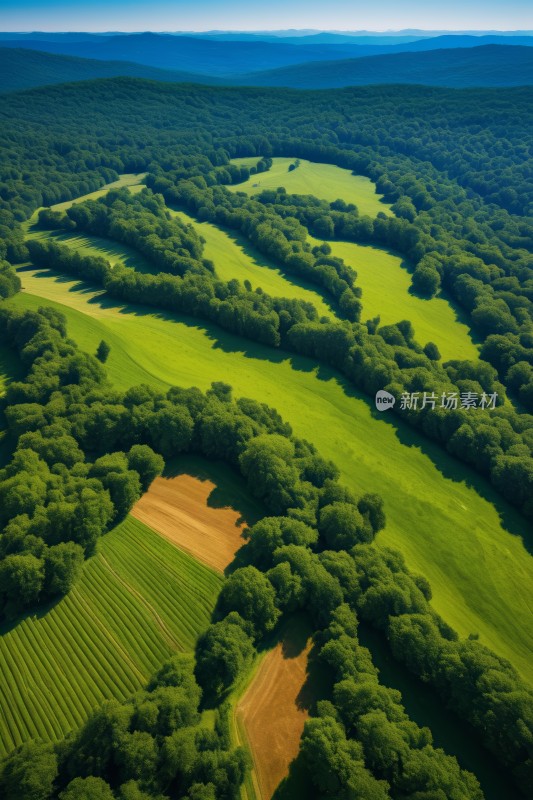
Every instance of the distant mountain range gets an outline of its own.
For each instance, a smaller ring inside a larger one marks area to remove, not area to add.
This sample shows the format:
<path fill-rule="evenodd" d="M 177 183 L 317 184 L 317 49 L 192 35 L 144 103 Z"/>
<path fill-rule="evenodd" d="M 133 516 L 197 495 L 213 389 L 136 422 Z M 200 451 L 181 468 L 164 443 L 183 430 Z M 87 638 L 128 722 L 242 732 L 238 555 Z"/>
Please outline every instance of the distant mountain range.
<path fill-rule="evenodd" d="M 338 88 L 353 85 L 365 85 L 390 83 L 421 84 L 444 87 L 496 87 L 533 85 L 533 47 L 506 45 L 486 45 L 474 48 L 451 50 L 440 50 L 417 53 L 401 53 L 327 62 L 315 62 L 244 76 L 241 82 L 247 85 L 272 86 L 313 89 Z"/>
<path fill-rule="evenodd" d="M 217 79 L 184 71 L 164 70 L 142 64 L 124 61 L 103 61 L 53 54 L 21 48 L 9 48 L 1 47 L 0 52 L 0 92 L 16 91 L 44 85 L 122 76 L 142 78 L 167 82 L 216 84 L 223 82 Z"/>
<path fill-rule="evenodd" d="M 66 33 L 63 38 L 48 39 L 25 37 L 10 39 L 0 39 L 0 47 L 17 47 L 70 56 L 108 61 L 126 61 L 169 70 L 176 70 L 218 77 L 235 77 L 254 72 L 298 65 L 308 62 L 342 60 L 378 55 L 444 49 L 471 48 L 486 45 L 509 45 L 509 37 L 501 34 L 482 36 L 460 35 L 446 35 L 395 44 L 355 43 L 338 40 L 314 43 L 314 37 L 307 37 L 306 43 L 292 43 L 278 37 L 274 41 L 252 40 L 219 40 L 213 36 L 206 38 L 166 34 L 144 33 L 140 34 L 94 35 L 89 39 L 72 40 Z M 513 36 L 512 45 L 533 46 L 533 37 Z M 80 38 L 84 34 L 71 34 Z M 370 36 L 366 41 L 373 42 Z"/>
<path fill-rule="evenodd" d="M 399 45 L 383 46 L 334 44 L 302 45 L 256 41 L 221 41 L 169 35 L 146 34 L 128 35 L 95 36 L 89 42 L 85 39 L 56 41 L 33 39 L 0 40 L 0 92 L 13 91 L 42 85 L 120 76 L 136 77 L 168 82 L 187 82 L 220 85 L 271 86 L 316 89 L 334 88 L 356 85 L 402 83 L 452 87 L 533 85 L 533 37 L 510 36 L 443 36 Z M 49 52 L 55 48 L 69 49 L 79 55 Z M 102 58 L 84 58 L 78 54 L 99 52 Z M 149 61 L 176 65 L 171 69 L 152 65 Z M 360 54 L 369 48 L 381 51 L 370 56 Z M 64 34 L 81 38 L 84 34 Z M 434 50 L 432 43 L 444 46 Z M 459 47 L 449 46 L 453 40 Z M 103 58 L 109 52 L 113 58 Z"/>

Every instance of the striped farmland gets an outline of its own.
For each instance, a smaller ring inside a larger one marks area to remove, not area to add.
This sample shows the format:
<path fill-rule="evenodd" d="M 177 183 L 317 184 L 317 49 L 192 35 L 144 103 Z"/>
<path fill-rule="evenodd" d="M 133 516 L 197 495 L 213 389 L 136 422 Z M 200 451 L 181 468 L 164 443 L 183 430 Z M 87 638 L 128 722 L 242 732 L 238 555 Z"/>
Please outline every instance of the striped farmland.
<path fill-rule="evenodd" d="M 123 699 L 141 687 L 167 656 L 175 651 L 192 649 L 199 633 L 207 626 L 221 583 L 221 577 L 179 550 L 138 521 L 129 518 L 101 540 L 98 554 L 86 563 L 81 577 L 71 592 L 46 612 L 28 617 L 0 635 L 0 757 L 30 738 L 56 740 L 84 722 L 91 710 L 110 698 Z"/>

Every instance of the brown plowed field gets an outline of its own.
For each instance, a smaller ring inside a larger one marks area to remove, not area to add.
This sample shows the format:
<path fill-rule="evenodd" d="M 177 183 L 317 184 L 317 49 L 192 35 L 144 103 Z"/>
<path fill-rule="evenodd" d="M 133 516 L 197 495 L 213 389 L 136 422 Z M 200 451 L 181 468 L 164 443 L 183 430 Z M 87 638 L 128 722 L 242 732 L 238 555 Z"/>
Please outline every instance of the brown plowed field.
<path fill-rule="evenodd" d="M 216 487 L 213 482 L 182 474 L 175 477 L 167 478 L 159 477 L 154 480 L 149 489 L 135 505 L 131 512 L 133 516 L 153 529 L 182 549 L 188 552 L 209 566 L 221 572 L 233 561 L 235 553 L 245 542 L 241 535 L 244 525 L 238 521 L 242 519 L 239 512 L 230 508 L 214 508 L 207 505 L 208 497 Z"/>
<path fill-rule="evenodd" d="M 308 715 L 304 686 L 306 679 L 307 662 L 311 643 L 310 638 L 303 648 L 296 648 L 300 652 L 292 653 L 293 630 L 288 626 L 283 639 L 264 658 L 252 682 L 237 706 L 238 721 L 244 728 L 253 759 L 262 800 L 270 800 L 281 780 L 288 774 L 291 761 L 297 756 L 303 727 Z"/>

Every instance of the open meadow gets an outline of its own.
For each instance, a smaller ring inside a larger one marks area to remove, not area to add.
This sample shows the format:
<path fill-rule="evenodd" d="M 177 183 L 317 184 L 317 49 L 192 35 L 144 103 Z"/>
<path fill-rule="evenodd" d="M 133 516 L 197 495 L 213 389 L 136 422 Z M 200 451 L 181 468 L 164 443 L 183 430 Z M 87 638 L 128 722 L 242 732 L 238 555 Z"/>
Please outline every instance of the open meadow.
<path fill-rule="evenodd" d="M 227 187 L 232 191 L 244 191 L 250 194 L 257 194 L 266 189 L 275 189 L 281 186 L 285 187 L 288 193 L 313 195 L 318 198 L 330 202 L 340 199 L 356 205 L 360 216 L 368 215 L 373 218 L 380 212 L 391 216 L 390 207 L 376 191 L 375 185 L 368 177 L 354 174 L 348 170 L 332 165 L 300 159 L 299 165 L 289 172 L 289 167 L 295 163 L 295 158 L 274 157 L 272 167 L 266 172 L 253 175 L 246 182 Z M 232 159 L 235 165 L 253 166 L 258 159 L 242 158 Z"/>
<path fill-rule="evenodd" d="M 111 380 L 122 388 L 142 382 L 161 387 L 173 385 L 208 387 L 213 380 L 231 381 L 236 396 L 248 396 L 275 407 L 292 426 L 296 434 L 314 443 L 324 457 L 332 459 L 340 468 L 343 480 L 358 492 L 380 491 L 383 495 L 388 523 L 376 541 L 400 548 L 410 568 L 427 576 L 432 586 L 434 607 L 462 636 L 477 632 L 484 643 L 511 661 L 527 679 L 533 682 L 530 654 L 533 642 L 529 621 L 533 604 L 533 565 L 527 528 L 517 513 L 500 498 L 487 482 L 404 424 L 379 416 L 367 398 L 355 391 L 331 369 L 317 366 L 313 361 L 254 344 L 193 319 L 117 303 L 82 283 L 63 278 L 46 271 L 21 273 L 26 290 L 7 302 L 17 308 L 36 308 L 46 299 L 67 315 L 70 335 L 88 352 L 94 352 L 102 338 L 112 346 L 106 367 Z"/>
<path fill-rule="evenodd" d="M 210 86 L 185 73 L 178 83 L 124 76 L 54 84 L 0 94 L 0 744 L 0 800 L 304 800 L 308 798 L 526 800 L 533 784 L 533 421 L 532 310 L 528 218 L 532 196 L 525 158 L 533 127 L 527 86 L 440 88 L 429 84 L 354 86 L 324 91 L 220 81 Z M 201 50 L 212 59 L 224 52 L 330 53 L 331 31 L 288 41 L 214 30 L 203 36 L 55 34 L 57 42 L 13 33 L 13 49 L 34 45 L 128 49 L 132 41 L 154 58 Z M 361 44 L 335 41 L 338 58 L 348 46 L 361 56 Z M 468 36 L 456 47 L 476 49 Z"/>

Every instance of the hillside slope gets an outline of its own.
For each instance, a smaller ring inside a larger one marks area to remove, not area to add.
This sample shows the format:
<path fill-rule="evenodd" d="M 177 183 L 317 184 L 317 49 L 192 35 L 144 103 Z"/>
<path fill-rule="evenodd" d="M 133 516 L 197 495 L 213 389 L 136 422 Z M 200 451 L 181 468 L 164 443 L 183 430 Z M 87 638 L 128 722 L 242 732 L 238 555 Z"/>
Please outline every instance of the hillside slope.
<path fill-rule="evenodd" d="M 39 86 L 102 78 L 125 76 L 168 82 L 216 83 L 217 79 L 182 71 L 168 71 L 146 65 L 123 61 L 101 61 L 20 48 L 2 47 L 0 51 L 0 92 L 15 91 Z"/>
<path fill-rule="evenodd" d="M 242 81 L 248 85 L 269 86 L 281 86 L 293 88 L 338 88 L 353 85 L 383 84 L 387 83 L 418 84 L 455 88 L 468 87 L 499 87 L 529 85 L 533 83 L 533 48 L 516 45 L 485 45 L 480 47 L 412 53 L 402 53 L 328 62 L 315 62 L 249 75 Z"/>

